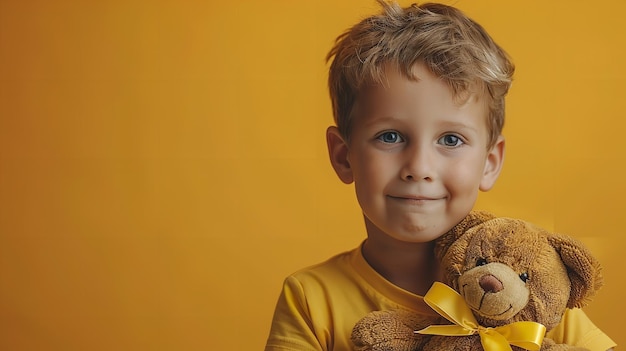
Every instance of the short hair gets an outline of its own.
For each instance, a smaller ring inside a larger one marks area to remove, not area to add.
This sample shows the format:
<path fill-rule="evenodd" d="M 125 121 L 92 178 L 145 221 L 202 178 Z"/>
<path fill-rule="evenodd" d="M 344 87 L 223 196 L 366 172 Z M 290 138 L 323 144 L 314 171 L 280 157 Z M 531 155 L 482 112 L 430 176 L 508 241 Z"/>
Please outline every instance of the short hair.
<path fill-rule="evenodd" d="M 488 147 L 493 146 L 501 133 L 504 125 L 504 99 L 511 85 L 514 67 L 506 52 L 491 38 L 484 28 L 454 7 L 436 3 L 416 4 L 403 8 L 395 2 L 389 3 L 382 0 L 377 0 L 383 8 L 381 13 L 364 19 L 337 37 L 335 44 L 328 54 L 327 61 L 332 61 L 329 71 L 329 90 L 332 102 L 334 120 L 342 136 L 349 141 L 352 124 L 352 111 L 360 90 L 364 84 L 385 84 L 384 70 L 389 64 L 410 79 L 415 79 L 411 68 L 420 61 L 434 74 L 439 77 L 450 87 L 457 98 L 467 98 L 473 93 L 483 94 L 488 100 L 487 126 L 489 131 Z"/>

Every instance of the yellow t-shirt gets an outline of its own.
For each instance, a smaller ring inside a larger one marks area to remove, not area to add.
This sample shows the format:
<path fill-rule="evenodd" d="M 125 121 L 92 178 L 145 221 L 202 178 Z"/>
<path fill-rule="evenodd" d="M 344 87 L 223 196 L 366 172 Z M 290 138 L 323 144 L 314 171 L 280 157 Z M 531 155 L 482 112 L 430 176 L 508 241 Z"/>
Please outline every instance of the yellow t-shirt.
<path fill-rule="evenodd" d="M 421 297 L 393 285 L 370 267 L 361 254 L 361 248 L 357 249 L 338 255 L 323 263 L 302 270 L 290 276 L 286 279 L 276 307 L 269 337 L 265 349 L 266 351 L 285 350 L 312 351 L 340 351 L 352 349 L 350 338 L 353 326 L 370 311 L 402 308 L 429 315 L 436 315 L 425 303 Z M 564 343 L 587 348 L 593 351 L 605 351 L 615 346 L 614 342 L 594 325 L 580 308 L 566 311 L 562 322 L 546 335 L 559 343 Z"/>

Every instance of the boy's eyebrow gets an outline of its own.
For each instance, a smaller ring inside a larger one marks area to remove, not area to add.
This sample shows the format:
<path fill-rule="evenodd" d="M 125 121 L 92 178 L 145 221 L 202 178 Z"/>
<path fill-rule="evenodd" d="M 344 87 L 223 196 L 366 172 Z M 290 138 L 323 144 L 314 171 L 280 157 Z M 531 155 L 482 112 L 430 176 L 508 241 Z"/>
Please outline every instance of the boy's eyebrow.
<path fill-rule="evenodd" d="M 385 116 L 367 119 L 364 124 L 366 126 L 370 126 L 390 121 L 394 121 L 397 119 L 391 115 L 387 115 L 389 116 Z"/>
<path fill-rule="evenodd" d="M 449 122 L 443 122 L 442 125 L 448 128 L 457 129 L 465 129 L 475 132 L 479 131 L 474 126 L 460 122 L 455 122 L 457 121 L 451 122 L 453 121 Z"/>

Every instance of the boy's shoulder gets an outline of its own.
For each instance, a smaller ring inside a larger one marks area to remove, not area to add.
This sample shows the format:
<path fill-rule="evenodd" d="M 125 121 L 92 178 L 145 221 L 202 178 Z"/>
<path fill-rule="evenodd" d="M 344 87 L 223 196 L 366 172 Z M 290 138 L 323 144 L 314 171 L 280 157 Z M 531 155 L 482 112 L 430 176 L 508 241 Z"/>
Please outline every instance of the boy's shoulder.
<path fill-rule="evenodd" d="M 560 323 L 545 335 L 558 343 L 564 343 L 570 345 L 576 345 L 594 350 L 608 350 L 615 347 L 616 343 L 596 326 L 585 313 L 582 309 L 576 308 L 572 309 L 567 309 Z"/>
<path fill-rule="evenodd" d="M 290 276 L 299 280 L 310 279 L 326 279 L 330 277 L 334 277 L 340 274 L 354 272 L 354 267 L 353 263 L 355 259 L 354 255 L 358 255 L 360 251 L 360 247 L 345 251 L 335 255 L 323 261 L 300 269 L 291 274 Z"/>

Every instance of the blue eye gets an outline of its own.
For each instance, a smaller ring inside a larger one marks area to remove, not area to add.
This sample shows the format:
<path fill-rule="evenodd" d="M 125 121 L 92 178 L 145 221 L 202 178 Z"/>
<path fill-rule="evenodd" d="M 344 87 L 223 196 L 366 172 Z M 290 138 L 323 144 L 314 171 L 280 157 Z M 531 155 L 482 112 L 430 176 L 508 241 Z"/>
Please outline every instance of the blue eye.
<path fill-rule="evenodd" d="M 379 135 L 376 139 L 379 140 L 384 143 L 390 143 L 390 144 L 403 142 L 404 140 L 400 135 L 399 133 L 390 131 L 389 132 L 385 132 Z"/>
<path fill-rule="evenodd" d="M 438 140 L 438 143 L 448 147 L 457 147 L 463 144 L 464 142 L 458 136 L 451 134 L 447 134 L 443 136 Z"/>

